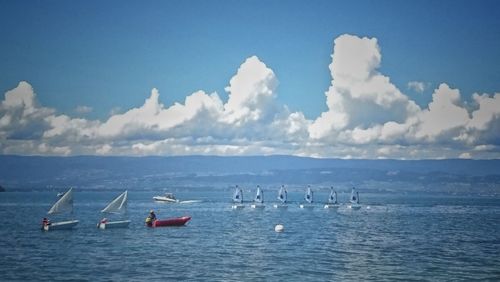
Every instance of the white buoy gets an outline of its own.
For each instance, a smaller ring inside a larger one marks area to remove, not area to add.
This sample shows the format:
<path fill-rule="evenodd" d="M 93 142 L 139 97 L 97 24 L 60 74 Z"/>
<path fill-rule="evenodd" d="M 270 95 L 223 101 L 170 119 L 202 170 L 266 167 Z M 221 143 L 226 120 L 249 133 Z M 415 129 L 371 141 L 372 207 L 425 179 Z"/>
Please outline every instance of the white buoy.
<path fill-rule="evenodd" d="M 277 224 L 275 227 L 275 232 L 283 232 L 284 230 L 284 226 L 281 224 Z"/>

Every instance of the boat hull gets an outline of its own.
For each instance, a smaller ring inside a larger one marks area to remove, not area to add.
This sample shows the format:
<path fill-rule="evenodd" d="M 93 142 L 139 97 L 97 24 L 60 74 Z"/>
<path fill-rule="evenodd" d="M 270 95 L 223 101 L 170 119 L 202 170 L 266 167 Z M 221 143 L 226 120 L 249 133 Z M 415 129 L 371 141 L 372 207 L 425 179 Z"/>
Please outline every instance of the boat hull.
<path fill-rule="evenodd" d="M 128 228 L 129 225 L 131 221 L 129 220 L 124 220 L 122 221 L 114 221 L 103 223 L 99 223 L 98 226 L 101 229 L 120 228 Z"/>
<path fill-rule="evenodd" d="M 361 205 L 357 204 L 352 204 L 348 205 L 348 208 L 353 210 L 357 210 L 361 209 Z"/>
<path fill-rule="evenodd" d="M 159 227 L 178 226 L 182 226 L 186 224 L 191 218 L 192 217 L 186 216 L 182 216 L 184 217 L 171 218 L 159 220 L 154 221 L 151 227 Z"/>
<path fill-rule="evenodd" d="M 340 206 L 341 205 L 335 204 L 325 204 L 324 207 L 324 209 L 338 209 Z"/>
<path fill-rule="evenodd" d="M 314 209 L 315 206 L 311 204 L 301 204 L 298 206 L 302 209 Z"/>
<path fill-rule="evenodd" d="M 251 208 L 256 209 L 264 209 L 265 207 L 265 205 L 263 204 L 253 204 L 252 203 Z"/>
<path fill-rule="evenodd" d="M 232 209 L 243 209 L 245 206 L 246 205 L 240 204 L 233 204 L 232 207 Z"/>
<path fill-rule="evenodd" d="M 60 230 L 66 230 L 71 229 L 79 223 L 79 221 L 77 220 L 69 220 L 71 221 L 56 222 L 52 223 L 49 225 L 45 225 L 43 228 L 43 230 L 47 231 Z"/>
<path fill-rule="evenodd" d="M 288 207 L 288 205 L 284 204 L 274 204 L 273 207 L 277 209 L 287 209 Z"/>

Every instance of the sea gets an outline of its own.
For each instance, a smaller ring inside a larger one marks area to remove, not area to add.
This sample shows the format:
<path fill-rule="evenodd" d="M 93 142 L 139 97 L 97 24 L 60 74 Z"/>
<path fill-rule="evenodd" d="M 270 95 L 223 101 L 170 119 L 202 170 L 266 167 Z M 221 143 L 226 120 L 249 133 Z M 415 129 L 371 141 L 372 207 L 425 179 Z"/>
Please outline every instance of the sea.
<path fill-rule="evenodd" d="M 370 193 L 358 188 L 362 206 L 361 210 L 351 210 L 347 206 L 350 191 L 339 191 L 338 198 L 342 205 L 337 209 L 323 209 L 323 203 L 328 197 L 329 189 L 316 189 L 314 209 L 300 209 L 299 205 L 304 197 L 304 192 L 299 189 L 289 192 L 287 210 L 274 209 L 278 188 L 264 187 L 266 208 L 262 210 L 250 209 L 250 200 L 242 210 L 231 210 L 231 197 L 234 191 L 229 187 L 210 188 L 182 188 L 160 191 L 129 190 L 128 210 L 126 215 L 107 217 L 112 219 L 127 218 L 132 221 L 129 228 L 102 230 L 95 227 L 103 216 L 100 212 L 111 200 L 120 194 L 121 190 L 99 191 L 74 190 L 74 208 L 72 213 L 49 217 L 52 221 L 77 219 L 81 222 L 74 229 L 45 232 L 40 229 L 42 219 L 57 200 L 56 191 L 6 192 L 0 194 L 0 281 L 500 281 L 500 198 L 496 196 L 481 196 L 415 193 Z M 146 228 L 143 222 L 152 208 L 159 219 L 187 215 L 193 217 L 185 227 Z M 174 192 L 177 198 L 188 203 L 171 204 L 155 202 L 152 197 L 165 192 Z M 254 189 L 244 189 L 244 197 L 248 200 L 253 199 Z M 277 224 L 284 225 L 284 231 L 279 233 L 274 230 Z"/>

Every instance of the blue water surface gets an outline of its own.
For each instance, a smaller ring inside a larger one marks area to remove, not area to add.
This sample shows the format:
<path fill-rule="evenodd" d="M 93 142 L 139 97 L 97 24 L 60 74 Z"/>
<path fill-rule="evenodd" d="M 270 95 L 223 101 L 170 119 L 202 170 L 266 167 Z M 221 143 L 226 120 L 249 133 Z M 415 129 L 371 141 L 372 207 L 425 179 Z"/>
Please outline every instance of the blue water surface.
<path fill-rule="evenodd" d="M 151 197 L 162 192 L 129 191 L 128 218 L 133 221 L 127 229 L 101 230 L 95 227 L 102 215 L 99 211 L 121 191 L 93 192 L 76 190 L 74 194 L 74 213 L 50 218 L 54 221 L 61 219 L 79 219 L 81 223 L 72 230 L 46 232 L 40 231 L 40 222 L 57 198 L 54 192 L 8 192 L 0 194 L 0 281 L 175 281 L 179 280 L 200 281 L 411 281 L 449 281 L 500 280 L 500 199 L 492 197 L 475 197 L 419 194 L 371 194 L 360 192 L 363 208 L 355 212 L 343 205 L 337 210 L 325 210 L 320 202 L 328 197 L 328 190 L 316 191 L 317 206 L 311 210 L 299 209 L 298 205 L 303 197 L 302 193 L 296 192 L 289 193 L 290 204 L 288 210 L 277 210 L 272 207 L 278 188 L 266 194 L 268 201 L 264 210 L 252 210 L 248 205 L 242 210 L 232 210 L 230 200 L 233 191 L 229 189 L 176 189 L 176 196 L 182 200 L 199 200 L 203 202 L 186 204 L 167 204 L 154 202 Z M 193 217 L 187 226 L 151 229 L 144 226 L 144 219 L 150 209 L 154 209 L 159 218 L 187 215 Z M 282 233 L 275 233 L 274 226 L 282 223 L 286 230 Z M 339 193 L 339 201 L 346 202 L 348 193 Z M 253 197 L 246 191 L 246 199 Z"/>

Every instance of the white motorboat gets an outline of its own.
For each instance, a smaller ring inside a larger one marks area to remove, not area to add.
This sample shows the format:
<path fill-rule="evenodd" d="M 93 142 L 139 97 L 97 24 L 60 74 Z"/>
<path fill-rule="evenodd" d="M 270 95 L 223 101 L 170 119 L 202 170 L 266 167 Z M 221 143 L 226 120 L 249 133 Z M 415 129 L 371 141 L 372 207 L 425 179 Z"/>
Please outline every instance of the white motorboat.
<path fill-rule="evenodd" d="M 174 203 L 178 203 L 179 201 L 174 195 L 173 193 L 166 193 L 162 196 L 155 196 L 152 198 L 156 201 L 165 202 Z"/>

